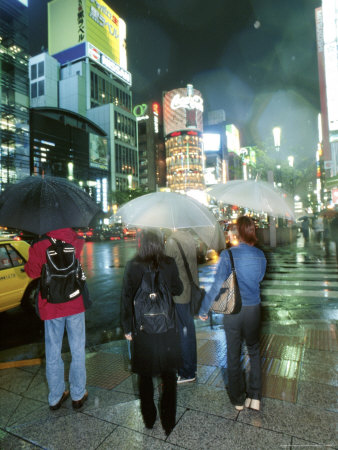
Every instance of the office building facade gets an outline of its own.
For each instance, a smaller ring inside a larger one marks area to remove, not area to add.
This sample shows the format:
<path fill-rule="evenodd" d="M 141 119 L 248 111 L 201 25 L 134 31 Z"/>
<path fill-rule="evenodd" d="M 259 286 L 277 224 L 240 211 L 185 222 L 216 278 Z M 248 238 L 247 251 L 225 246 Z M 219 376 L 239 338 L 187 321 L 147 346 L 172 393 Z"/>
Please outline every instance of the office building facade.
<path fill-rule="evenodd" d="M 89 0 L 54 0 L 48 3 L 48 53 L 38 55 L 30 59 L 30 90 L 32 107 L 56 107 L 63 111 L 74 113 L 85 128 L 90 131 L 89 139 L 88 164 L 90 168 L 106 171 L 108 175 L 97 179 L 97 191 L 110 193 L 115 191 L 128 189 L 131 180 L 132 187 L 137 187 L 139 182 L 138 171 L 137 129 L 136 120 L 132 112 L 131 74 L 127 70 L 126 53 L 125 49 L 126 27 L 123 20 L 101 0 L 93 2 Z M 45 63 L 43 76 L 39 77 L 39 64 Z M 32 69 L 35 64 L 37 74 L 37 79 L 32 78 Z M 103 132 L 96 133 L 95 127 Z M 33 96 L 37 91 L 37 97 Z M 84 119 L 88 119 L 87 125 Z"/>
<path fill-rule="evenodd" d="M 165 149 L 163 133 L 163 117 L 160 103 L 156 101 L 150 101 L 150 102 L 137 105 L 133 108 L 133 112 L 136 118 L 138 126 L 139 171 L 139 185 L 141 189 L 147 192 L 153 192 L 166 186 L 166 164 Z"/>
<path fill-rule="evenodd" d="M 0 190 L 4 190 L 8 185 L 16 182 L 29 175 L 30 164 L 29 159 L 29 103 L 28 80 L 28 20 L 27 3 L 17 0 L 1 0 L 0 5 L 0 95 L 1 99 L 0 110 Z"/>

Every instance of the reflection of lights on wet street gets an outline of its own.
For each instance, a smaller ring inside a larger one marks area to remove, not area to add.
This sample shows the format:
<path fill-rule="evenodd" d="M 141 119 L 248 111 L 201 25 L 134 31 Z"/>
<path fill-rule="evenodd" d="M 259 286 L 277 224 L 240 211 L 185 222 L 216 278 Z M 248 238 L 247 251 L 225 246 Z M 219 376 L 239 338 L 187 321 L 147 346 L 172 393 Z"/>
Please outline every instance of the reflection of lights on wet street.
<path fill-rule="evenodd" d="M 114 267 L 118 267 L 120 262 L 120 247 L 118 245 L 114 245 L 112 249 L 113 261 L 113 265 Z"/>
<path fill-rule="evenodd" d="M 284 319 L 288 317 L 289 312 L 286 310 L 281 310 L 277 311 L 277 314 L 280 319 Z"/>

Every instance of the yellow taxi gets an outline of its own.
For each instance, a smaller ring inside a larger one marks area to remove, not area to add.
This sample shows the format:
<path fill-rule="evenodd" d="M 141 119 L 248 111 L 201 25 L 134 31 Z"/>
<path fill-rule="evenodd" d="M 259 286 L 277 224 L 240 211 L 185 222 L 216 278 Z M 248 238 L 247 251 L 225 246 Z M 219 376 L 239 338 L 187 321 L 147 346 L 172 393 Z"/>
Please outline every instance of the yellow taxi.
<path fill-rule="evenodd" d="M 24 270 L 24 265 L 28 258 L 29 249 L 30 245 L 24 241 L 20 241 L 0 236 L 0 312 L 2 312 L 20 305 L 27 310 L 33 307 L 37 290 L 37 280 L 33 280 L 27 276 Z"/>

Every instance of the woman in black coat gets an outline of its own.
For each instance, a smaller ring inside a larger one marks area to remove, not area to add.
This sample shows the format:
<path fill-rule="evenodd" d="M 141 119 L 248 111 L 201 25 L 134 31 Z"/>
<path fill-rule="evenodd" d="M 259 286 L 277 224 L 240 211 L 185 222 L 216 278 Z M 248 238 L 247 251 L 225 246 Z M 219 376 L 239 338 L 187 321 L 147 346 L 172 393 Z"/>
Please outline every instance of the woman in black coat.
<path fill-rule="evenodd" d="M 160 333 L 150 334 L 136 327 L 135 323 L 134 298 L 137 291 L 141 284 L 144 273 L 150 270 L 158 271 L 172 296 L 180 295 L 183 290 L 183 285 L 179 277 L 178 270 L 174 259 L 164 254 L 164 245 L 162 237 L 159 233 L 147 230 L 142 232 L 137 256 L 127 263 L 123 280 L 121 313 L 122 311 L 122 324 L 126 339 L 132 341 L 132 371 L 138 374 L 138 378 L 142 416 L 147 428 L 152 428 L 156 419 L 157 412 L 153 397 L 154 390 L 152 376 L 162 376 L 162 397 L 160 401 L 160 414 L 161 422 L 166 434 L 170 433 L 175 424 L 176 406 L 176 373 L 181 361 L 179 337 L 175 326 L 167 331 Z"/>

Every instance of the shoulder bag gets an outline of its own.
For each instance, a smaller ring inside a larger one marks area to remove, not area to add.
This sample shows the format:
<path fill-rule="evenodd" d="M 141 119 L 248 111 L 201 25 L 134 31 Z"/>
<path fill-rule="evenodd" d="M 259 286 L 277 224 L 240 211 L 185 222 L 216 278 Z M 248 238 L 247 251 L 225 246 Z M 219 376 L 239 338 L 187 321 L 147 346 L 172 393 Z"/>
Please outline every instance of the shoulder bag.
<path fill-rule="evenodd" d="M 187 260 L 182 247 L 178 240 L 172 237 L 172 239 L 176 242 L 181 254 L 191 287 L 191 291 L 190 310 L 192 315 L 197 315 L 199 311 L 201 304 L 205 294 L 205 290 L 196 285 L 193 279 Z"/>
<path fill-rule="evenodd" d="M 236 314 L 240 312 L 242 305 L 241 296 L 238 284 L 234 263 L 233 256 L 231 250 L 229 250 L 229 254 L 231 263 L 231 272 L 228 278 L 224 281 L 219 293 L 215 300 L 212 304 L 210 310 L 213 312 L 220 314 Z"/>

